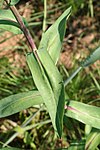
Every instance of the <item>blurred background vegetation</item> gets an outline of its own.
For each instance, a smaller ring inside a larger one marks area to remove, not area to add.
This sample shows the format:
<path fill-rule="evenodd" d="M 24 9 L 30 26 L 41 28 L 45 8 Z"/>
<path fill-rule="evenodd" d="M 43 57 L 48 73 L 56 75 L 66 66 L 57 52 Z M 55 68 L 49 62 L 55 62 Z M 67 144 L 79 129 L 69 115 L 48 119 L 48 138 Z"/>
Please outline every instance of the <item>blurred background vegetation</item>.
<path fill-rule="evenodd" d="M 72 6 L 72 12 L 71 16 L 68 21 L 67 26 L 65 37 L 63 43 L 62 51 L 58 65 L 59 69 L 63 76 L 64 80 L 74 71 L 82 60 L 100 44 L 100 24 L 99 20 L 100 14 L 100 2 L 97 0 L 52 0 L 48 0 L 47 3 L 47 21 L 46 19 L 47 29 L 62 13 L 62 12 L 70 6 Z M 23 35 L 14 35 L 6 31 L 0 30 L 0 99 L 10 95 L 30 90 L 34 88 L 34 86 L 31 75 L 27 66 L 25 58 L 25 51 L 27 51 L 28 47 L 26 40 Z M 59 146 L 68 147 L 72 141 L 77 141 L 80 139 L 84 139 L 85 135 L 85 125 L 79 122 L 72 119 L 68 119 L 68 124 L 65 123 L 64 131 L 63 136 L 63 140 L 58 140 L 54 132 L 51 124 L 36 127 L 31 129 L 23 134 L 19 134 L 10 145 L 11 146 L 17 147 L 25 149 L 36 149 L 40 150 L 44 149 L 49 150 L 59 148 L 61 147 Z M 100 61 L 97 61 L 95 64 L 81 72 L 80 72 L 66 88 L 66 98 L 71 99 L 85 103 L 94 105 L 99 106 L 100 104 Z M 22 0 L 16 6 L 22 16 L 25 17 L 28 23 L 28 26 L 37 46 L 38 46 L 41 38 L 42 32 L 43 17 L 44 5 L 44 0 L 36 0 Z M 21 112 L 6 118 L 0 119 L 0 145 L 8 139 L 14 132 L 13 128 L 18 125 L 21 125 L 29 116 L 31 114 L 36 112 L 38 108 L 30 108 Z M 31 121 L 30 125 L 49 118 L 48 113 L 44 111 L 39 112 L 37 116 Z"/>

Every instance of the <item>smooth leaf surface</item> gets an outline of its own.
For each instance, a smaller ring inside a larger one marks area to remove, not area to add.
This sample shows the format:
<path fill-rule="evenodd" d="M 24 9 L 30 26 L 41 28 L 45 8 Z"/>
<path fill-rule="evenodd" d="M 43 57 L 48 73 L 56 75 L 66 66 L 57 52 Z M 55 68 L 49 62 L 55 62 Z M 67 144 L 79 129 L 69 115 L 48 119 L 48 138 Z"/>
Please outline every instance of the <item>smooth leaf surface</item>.
<path fill-rule="evenodd" d="M 93 129 L 91 133 L 87 136 L 86 141 L 85 149 L 88 150 L 95 150 L 100 143 L 100 130 Z"/>
<path fill-rule="evenodd" d="M 21 0 L 10 0 L 10 5 L 15 5 Z"/>
<path fill-rule="evenodd" d="M 67 104 L 66 109 L 67 109 L 65 115 L 69 117 L 73 118 L 81 122 L 89 125 L 96 128 L 100 129 L 100 108 L 95 106 L 88 105 L 83 103 L 74 101 L 71 101 Z"/>
<path fill-rule="evenodd" d="M 21 34 L 22 32 L 20 29 L 19 25 L 17 25 L 19 24 L 11 20 L 8 20 L 0 19 L 0 28 L 4 30 L 9 31 L 15 34 Z"/>
<path fill-rule="evenodd" d="M 70 7 L 63 13 L 51 27 L 44 33 L 38 49 L 37 53 L 41 62 L 42 62 L 43 67 L 44 71 L 45 72 L 53 92 L 54 96 L 55 105 L 56 105 L 52 112 L 51 118 L 53 118 L 52 120 L 54 127 L 58 132 L 58 133 L 61 137 L 62 129 L 63 120 L 64 108 L 65 101 L 64 94 L 64 89 L 63 80 L 56 66 L 55 65 L 57 62 L 59 58 L 61 48 L 63 40 L 65 33 L 66 18 L 67 20 L 69 16 L 71 11 L 71 7 Z M 48 103 L 46 106 L 47 106 L 49 113 L 50 114 L 51 114 L 52 102 L 50 107 Z M 44 99 L 45 103 L 46 104 L 46 99 Z M 56 126 L 55 124 L 56 121 Z"/>
<path fill-rule="evenodd" d="M 98 60 L 100 60 L 100 47 L 98 47 L 93 53 L 89 55 L 81 65 L 82 67 L 86 67 L 92 64 Z"/>
<path fill-rule="evenodd" d="M 56 104 L 56 112 L 54 112 L 53 116 L 57 117 L 56 118 L 56 124 L 57 130 L 60 130 L 57 132 L 61 133 L 62 131 L 63 122 L 64 106 L 65 102 L 64 93 L 64 88 L 62 76 L 60 74 L 52 59 L 49 54 L 47 50 L 43 50 L 39 49 L 37 52 L 38 55 L 42 63 L 43 67 L 45 71 L 43 72 L 46 72 L 46 76 L 48 77 L 48 81 L 49 81 L 53 92 Z"/>
<path fill-rule="evenodd" d="M 69 16 L 71 11 L 71 7 L 69 7 L 57 20 L 48 30 L 44 33 L 39 46 L 39 51 L 41 48 L 42 52 L 43 50 L 47 50 L 52 58 L 55 64 L 56 64 L 59 58 L 62 45 L 63 39 L 65 34 L 66 20 L 67 20 Z"/>
<path fill-rule="evenodd" d="M 16 21 L 15 17 L 11 11 L 10 9 L 1 9 L 0 12 L 0 19 L 8 19 L 8 18 L 14 21 Z"/>
<path fill-rule="evenodd" d="M 12 95 L 1 100 L 0 101 L 0 118 L 14 114 L 20 111 L 28 108 L 34 105 L 38 105 L 42 103 L 43 103 L 43 101 L 38 91 L 31 91 L 27 92 L 18 94 Z"/>
<path fill-rule="evenodd" d="M 64 91 L 62 81 L 62 79 L 57 69 L 57 68 L 55 69 L 56 66 L 53 64 L 52 64 L 53 62 L 47 51 L 46 52 L 48 53 L 38 51 L 39 57 L 43 65 L 43 68 L 41 64 L 39 64 L 35 58 L 34 54 L 30 53 L 27 55 L 27 59 L 28 65 L 31 71 L 33 78 L 34 81 L 41 95 L 49 113 L 55 130 L 58 132 L 59 136 L 61 136 L 62 130 L 63 117 L 64 105 Z M 48 68 L 48 62 L 50 66 Z M 55 92 L 57 96 L 56 98 L 55 96 Z M 51 74 L 54 73 L 55 71 L 55 74 Z M 44 57 L 44 62 L 43 60 Z M 62 102 L 61 100 L 62 97 Z M 56 80 L 55 78 L 56 76 Z M 52 84 L 51 82 L 52 80 Z M 51 68 L 52 67 L 54 68 Z"/>
<path fill-rule="evenodd" d="M 10 10 L 0 10 L 0 28 L 5 30 L 8 31 L 13 32 L 15 34 L 21 34 L 22 32 L 19 25 L 16 20 L 13 14 Z"/>

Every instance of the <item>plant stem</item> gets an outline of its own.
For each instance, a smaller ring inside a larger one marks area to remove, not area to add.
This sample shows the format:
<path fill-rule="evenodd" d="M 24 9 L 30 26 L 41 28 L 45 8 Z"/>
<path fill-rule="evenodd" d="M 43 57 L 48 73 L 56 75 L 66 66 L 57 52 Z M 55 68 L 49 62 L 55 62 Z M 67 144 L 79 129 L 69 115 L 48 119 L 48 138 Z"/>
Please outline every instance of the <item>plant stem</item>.
<path fill-rule="evenodd" d="M 14 15 L 16 19 L 20 26 L 20 27 L 24 34 L 32 50 L 33 53 L 34 51 L 34 54 L 38 61 L 40 62 L 39 58 L 37 54 L 37 49 L 33 39 L 28 29 L 25 25 L 22 19 L 22 18 L 17 10 L 15 6 L 10 6 L 7 0 L 5 0 L 7 4 L 10 8 L 10 9 Z"/>
<path fill-rule="evenodd" d="M 64 82 L 64 86 L 66 86 L 76 75 L 82 68 L 81 66 L 79 67 L 78 67 L 74 73 L 65 81 Z"/>
<path fill-rule="evenodd" d="M 40 125 L 41 126 L 45 125 L 46 124 L 51 123 L 51 120 L 50 119 L 48 120 L 37 123 L 33 125 L 31 125 L 24 127 L 25 131 L 32 129 Z"/>
<path fill-rule="evenodd" d="M 44 0 L 44 13 L 43 26 L 43 34 L 45 32 L 46 28 L 46 23 L 47 11 L 47 0 Z"/>

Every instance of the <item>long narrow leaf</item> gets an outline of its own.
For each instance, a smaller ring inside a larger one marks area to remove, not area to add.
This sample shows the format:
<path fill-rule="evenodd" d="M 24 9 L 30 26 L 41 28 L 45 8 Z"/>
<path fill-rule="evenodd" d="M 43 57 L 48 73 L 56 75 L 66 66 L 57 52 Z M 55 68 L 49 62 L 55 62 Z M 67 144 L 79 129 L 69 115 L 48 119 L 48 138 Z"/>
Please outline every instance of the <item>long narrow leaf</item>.
<path fill-rule="evenodd" d="M 38 91 L 31 91 L 27 92 L 18 94 L 12 95 L 1 100 L 0 101 L 0 118 L 8 116 L 16 113 L 24 109 L 26 109 L 34 105 L 38 105 L 42 103 L 43 103 L 42 97 L 40 95 Z"/>
<path fill-rule="evenodd" d="M 54 94 L 54 98 L 56 103 L 56 122 L 57 129 L 58 129 L 60 134 L 58 135 L 61 135 L 62 129 L 63 120 L 64 108 L 65 101 L 64 94 L 64 87 L 62 78 L 56 66 L 54 65 L 58 62 L 57 61 L 59 58 L 61 48 L 63 39 L 64 37 L 65 31 L 66 17 L 68 20 L 69 14 L 70 16 L 71 7 L 70 7 L 63 13 L 53 25 L 44 33 L 38 49 L 37 53 L 40 59 L 40 60 L 48 78 L 48 82 L 49 81 Z M 48 109 L 49 113 L 51 112 Z M 54 112 L 53 117 L 55 114 Z"/>
<path fill-rule="evenodd" d="M 100 60 L 100 47 L 98 47 L 93 53 L 89 55 L 81 65 L 82 67 L 86 67 L 92 64 L 98 60 Z"/>
<path fill-rule="evenodd" d="M 38 64 L 37 60 L 36 60 L 34 55 L 33 53 L 29 53 L 27 56 L 27 62 L 32 74 L 33 79 L 36 85 L 36 86 L 38 89 L 43 99 L 44 103 L 45 103 L 50 115 L 52 121 L 55 129 L 56 131 L 55 119 L 55 115 L 54 115 L 56 112 L 56 106 L 55 108 L 56 104 L 55 99 L 50 85 L 45 75 L 42 74 L 41 69 Z"/>
<path fill-rule="evenodd" d="M 71 9 L 71 7 L 69 7 L 57 20 L 43 35 L 42 39 L 40 43 L 39 49 L 44 50 L 44 49 L 48 51 L 54 62 L 56 64 L 59 58 L 62 44 L 65 33 L 66 20 L 67 20 L 70 15 Z"/>
<path fill-rule="evenodd" d="M 47 50 L 44 49 L 44 50 L 39 49 L 37 52 L 40 59 L 42 63 L 43 67 L 44 68 L 49 81 L 54 95 L 56 106 L 55 105 L 56 109 L 56 121 L 57 127 L 59 128 L 59 132 L 61 135 L 63 122 L 64 106 L 65 102 L 64 93 L 64 88 L 62 76 L 60 74 L 58 70 L 50 56 Z"/>
<path fill-rule="evenodd" d="M 74 101 L 70 101 L 68 104 L 66 109 L 67 109 L 66 113 L 64 114 L 67 116 L 75 119 L 81 122 L 89 125 L 96 128 L 100 129 L 100 108 L 95 106 L 88 105 L 83 103 Z"/>
<path fill-rule="evenodd" d="M 60 101 L 56 99 L 55 98 L 54 92 L 51 85 L 50 79 L 50 77 L 48 81 L 48 76 L 46 76 L 45 72 L 42 71 L 44 68 L 40 67 L 39 63 L 37 61 L 32 53 L 31 53 L 27 55 L 27 61 L 33 77 L 33 79 L 43 99 L 49 113 L 55 130 L 58 132 L 59 136 L 61 136 L 62 130 L 63 115 L 62 113 L 64 110 L 64 99 L 62 97 L 62 102 L 61 100 Z M 63 86 L 62 86 L 60 81 L 61 81 L 63 80 L 59 80 L 59 84 L 61 87 L 60 91 L 59 89 L 58 91 L 59 99 L 61 99 L 62 96 L 63 97 L 64 97 L 64 93 L 63 90 L 64 92 Z M 52 68 L 50 74 L 49 76 L 52 76 Z M 50 61 L 52 61 L 48 59 L 48 63 Z M 42 66 L 45 67 L 49 66 L 48 65 L 46 66 Z M 46 72 L 48 69 L 46 67 Z M 45 57 L 47 57 L 46 54 Z M 54 77 L 53 77 L 54 79 L 56 78 Z M 58 108 L 61 107 L 61 109 Z M 40 57 L 40 52 L 39 55 Z M 42 68 L 42 70 L 40 69 Z M 63 105 L 63 109 L 62 107 Z M 42 57 L 42 54 L 41 55 Z M 46 64 L 46 61 L 45 62 Z M 50 63 L 51 65 L 51 62 Z M 55 81 L 56 83 L 56 80 Z M 60 93 L 62 94 L 59 94 Z"/>

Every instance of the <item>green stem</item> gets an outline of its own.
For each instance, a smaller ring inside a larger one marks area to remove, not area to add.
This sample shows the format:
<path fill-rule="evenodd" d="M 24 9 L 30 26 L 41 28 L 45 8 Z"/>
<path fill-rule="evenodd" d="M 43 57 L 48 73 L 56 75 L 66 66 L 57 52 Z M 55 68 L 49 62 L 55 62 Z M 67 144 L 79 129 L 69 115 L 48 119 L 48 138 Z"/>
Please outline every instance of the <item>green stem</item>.
<path fill-rule="evenodd" d="M 36 115 L 42 110 L 42 106 L 36 113 L 31 115 L 28 120 L 24 121 L 26 122 L 22 124 L 21 127 L 24 128 L 32 121 L 35 116 L 36 118 Z M 4 143 L 3 147 L 5 147 L 10 143 L 17 137 L 19 133 L 17 132 L 15 133 Z"/>
<path fill-rule="evenodd" d="M 89 0 L 89 4 L 91 17 L 95 16 L 94 15 L 93 8 L 93 0 Z"/>
<path fill-rule="evenodd" d="M 70 81 L 71 83 L 71 81 L 82 68 L 81 66 L 79 67 L 78 67 L 74 73 L 66 80 L 64 82 L 64 86 L 66 86 Z"/>
<path fill-rule="evenodd" d="M 37 49 L 33 39 L 28 29 L 25 25 L 22 19 L 22 18 L 19 13 L 15 6 L 10 6 L 7 0 L 5 0 L 5 1 L 10 8 L 10 9 L 14 15 L 16 19 L 20 26 L 20 27 L 24 34 L 31 48 L 34 53 L 35 56 L 39 62 L 40 62 L 39 58 L 37 54 L 37 50 L 36 52 Z"/>
<path fill-rule="evenodd" d="M 25 131 L 30 130 L 40 125 L 41 126 L 45 124 L 51 123 L 51 120 L 50 119 L 48 120 L 37 123 L 33 125 L 26 126 L 24 129 Z"/>
<path fill-rule="evenodd" d="M 47 2 L 48 1 L 44 0 L 44 13 L 43 26 L 43 34 L 45 32 L 46 28 L 46 23 L 47 11 Z"/>

